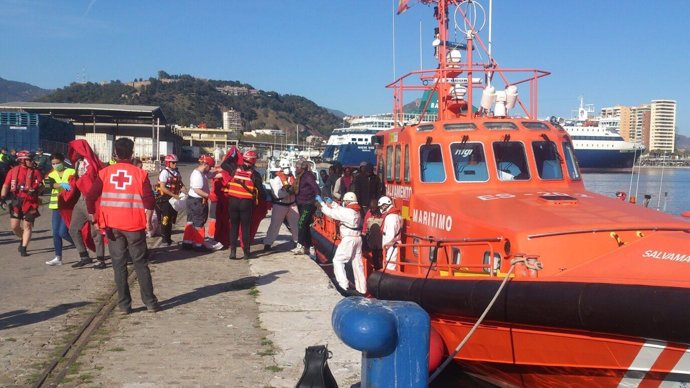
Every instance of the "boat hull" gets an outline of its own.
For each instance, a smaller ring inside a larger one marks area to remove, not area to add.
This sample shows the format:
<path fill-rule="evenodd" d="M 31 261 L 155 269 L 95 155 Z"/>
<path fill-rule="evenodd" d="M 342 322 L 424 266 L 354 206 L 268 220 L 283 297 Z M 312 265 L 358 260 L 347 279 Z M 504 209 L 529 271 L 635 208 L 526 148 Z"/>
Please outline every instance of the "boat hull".
<path fill-rule="evenodd" d="M 575 154 L 580 168 L 585 169 L 628 169 L 632 168 L 635 158 L 636 153 L 632 150 L 608 150 L 586 149 L 581 149 L 575 148 Z"/>
<path fill-rule="evenodd" d="M 559 386 L 566 380 L 569 386 L 617 386 L 629 382 L 690 382 L 690 355 L 688 351 L 690 315 L 684 308 L 690 300 L 690 290 L 679 288 L 567 282 L 513 280 L 508 282 L 484 321 L 455 359 L 465 369 L 489 381 L 516 386 Z M 416 278 L 402 275 L 377 272 L 369 276 L 368 289 L 378 299 L 406 300 L 415 301 L 429 313 L 434 327 L 442 337 L 447 349 L 452 350 L 461 342 L 498 290 L 502 279 L 465 278 L 461 279 Z"/>
<path fill-rule="evenodd" d="M 371 144 L 341 144 L 339 145 L 327 145 L 324 151 L 322 158 L 323 162 L 333 163 L 337 162 L 344 166 L 357 167 L 359 166 L 361 162 L 367 162 L 372 166 L 376 164 L 376 159 L 375 146 Z"/>

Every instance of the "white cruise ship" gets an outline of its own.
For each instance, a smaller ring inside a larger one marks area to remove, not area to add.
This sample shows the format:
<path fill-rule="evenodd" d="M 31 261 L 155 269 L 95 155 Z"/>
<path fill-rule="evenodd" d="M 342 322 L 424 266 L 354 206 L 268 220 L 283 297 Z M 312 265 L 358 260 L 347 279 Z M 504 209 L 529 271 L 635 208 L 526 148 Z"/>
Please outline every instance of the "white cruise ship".
<path fill-rule="evenodd" d="M 586 109 L 581 98 L 580 106 L 577 119 L 560 120 L 560 124 L 569 134 L 573 142 L 575 152 L 580 168 L 588 170 L 627 169 L 632 167 L 635 161 L 644 150 L 644 146 L 638 143 L 627 141 L 620 136 L 618 120 L 611 118 L 602 119 L 598 118 L 589 118 L 589 113 L 594 110 Z"/>

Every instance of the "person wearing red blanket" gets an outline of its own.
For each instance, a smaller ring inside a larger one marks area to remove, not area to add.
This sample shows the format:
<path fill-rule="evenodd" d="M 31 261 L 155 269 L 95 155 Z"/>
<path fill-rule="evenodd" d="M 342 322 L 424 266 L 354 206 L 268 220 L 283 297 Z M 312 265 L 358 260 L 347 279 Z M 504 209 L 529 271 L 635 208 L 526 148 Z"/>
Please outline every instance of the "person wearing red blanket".
<path fill-rule="evenodd" d="M 215 223 L 214 240 L 220 242 L 224 248 L 230 247 L 230 241 L 229 236 L 230 230 L 229 223 L 228 200 L 224 190 L 225 187 L 233 177 L 224 169 L 220 167 L 216 169 L 217 174 L 212 181 L 211 194 L 211 201 L 215 203 Z M 236 166 L 242 163 L 242 156 L 237 147 L 233 146 L 227 151 L 222 163 L 231 166 Z"/>
<path fill-rule="evenodd" d="M 261 199 L 265 202 L 266 195 L 261 176 L 254 168 L 258 156 L 255 150 L 248 150 L 242 156 L 242 164 L 233 164 L 227 160 L 221 164 L 221 168 L 229 173 L 232 178 L 225 187 L 225 192 L 228 197 L 228 207 L 230 218 L 230 259 L 237 259 L 236 252 L 236 246 L 240 226 L 242 230 L 241 239 L 244 258 L 251 258 L 250 246 L 253 235 L 252 221 L 256 221 L 252 214 L 254 208 L 258 207 Z"/>
<path fill-rule="evenodd" d="M 84 232 L 85 227 L 93 240 L 98 262 L 93 268 L 98 269 L 106 269 L 105 258 L 105 243 L 99 230 L 89 220 L 85 199 L 85 195 L 89 192 L 98 176 L 99 171 L 104 168 L 104 165 L 94 152 L 86 140 L 80 139 L 69 142 L 68 159 L 74 162 L 76 173 L 69 182 L 72 189 L 69 193 L 69 198 L 65 198 L 66 202 L 71 202 L 73 206 L 69 223 L 69 231 L 79 255 L 80 260 L 71 266 L 77 269 L 93 262 L 88 253 L 85 240 L 89 240 L 89 235 Z M 60 195 L 68 195 L 63 193 Z"/>

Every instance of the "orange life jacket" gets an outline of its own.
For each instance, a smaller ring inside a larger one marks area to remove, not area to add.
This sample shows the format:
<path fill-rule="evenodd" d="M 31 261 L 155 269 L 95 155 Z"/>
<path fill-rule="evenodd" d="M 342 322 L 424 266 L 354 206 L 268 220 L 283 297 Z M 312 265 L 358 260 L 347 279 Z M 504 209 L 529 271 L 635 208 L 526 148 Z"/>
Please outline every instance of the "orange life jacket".
<path fill-rule="evenodd" d="M 39 194 L 37 190 L 40 186 L 42 182 L 42 178 L 38 170 L 29 168 L 22 166 L 16 166 L 10 171 L 11 175 L 10 186 L 10 192 L 18 197 L 25 198 L 37 198 Z M 19 183 L 19 174 L 22 169 L 26 170 L 23 178 L 23 182 Z M 29 193 L 30 190 L 35 190 L 31 193 Z"/>
<path fill-rule="evenodd" d="M 244 170 L 240 168 L 237 168 L 233 177 L 227 184 L 224 192 L 229 196 L 244 199 L 254 199 L 257 194 L 257 189 L 254 185 L 252 178 L 253 170 Z"/>
<path fill-rule="evenodd" d="M 280 171 L 275 174 L 280 178 L 283 187 L 285 188 L 288 186 L 293 186 L 295 181 L 294 176 L 292 175 L 287 175 L 281 171 Z"/>
<path fill-rule="evenodd" d="M 165 169 L 168 171 L 168 178 L 164 185 L 165 187 L 175 195 L 178 195 L 180 192 L 183 184 L 182 183 L 181 177 L 178 171 L 166 167 Z M 156 187 L 160 195 L 165 195 L 160 191 L 160 187 Z"/>
<path fill-rule="evenodd" d="M 98 218 L 100 228 L 111 228 L 126 231 L 138 231 L 146 228 L 146 220 L 143 199 L 143 182 L 148 182 L 148 173 L 133 165 L 126 163 L 118 163 L 104 168 L 98 173 L 103 185 L 102 193 L 100 199 L 100 210 Z"/>

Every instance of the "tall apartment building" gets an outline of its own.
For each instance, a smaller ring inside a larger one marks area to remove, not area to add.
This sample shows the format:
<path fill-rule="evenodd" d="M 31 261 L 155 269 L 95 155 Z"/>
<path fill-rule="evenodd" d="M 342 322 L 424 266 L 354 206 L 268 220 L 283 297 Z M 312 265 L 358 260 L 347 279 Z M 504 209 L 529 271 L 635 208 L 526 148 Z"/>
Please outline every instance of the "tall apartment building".
<path fill-rule="evenodd" d="M 618 106 L 602 108 L 600 114 L 600 125 L 619 128 L 620 135 L 626 140 L 644 144 L 647 151 L 663 152 L 674 152 L 675 148 L 676 104 L 675 100 L 652 100 L 650 104 L 644 104 L 634 107 Z"/>
<path fill-rule="evenodd" d="M 222 111 L 223 129 L 230 131 L 239 131 L 242 129 L 242 125 L 241 121 L 240 112 L 232 109 Z"/>
<path fill-rule="evenodd" d="M 649 150 L 650 121 L 651 113 L 651 104 L 643 104 L 636 107 L 631 107 L 631 134 L 636 141 L 641 143 L 645 146 L 645 150 Z"/>
<path fill-rule="evenodd" d="M 652 100 L 650 108 L 650 118 L 649 141 L 649 145 L 647 149 L 650 151 L 659 151 L 673 153 L 675 150 L 676 111 L 676 100 Z"/>

